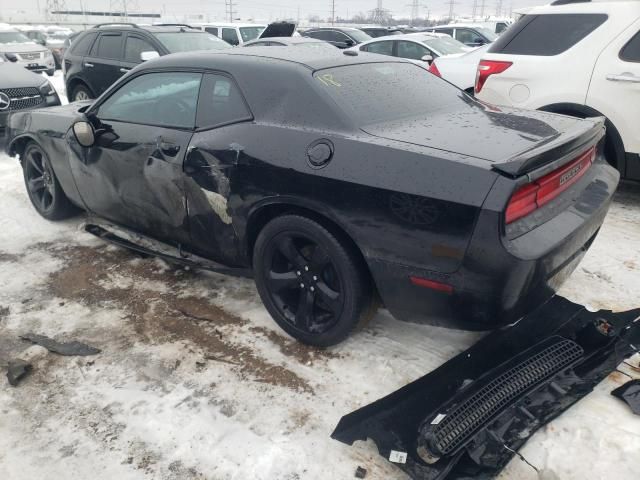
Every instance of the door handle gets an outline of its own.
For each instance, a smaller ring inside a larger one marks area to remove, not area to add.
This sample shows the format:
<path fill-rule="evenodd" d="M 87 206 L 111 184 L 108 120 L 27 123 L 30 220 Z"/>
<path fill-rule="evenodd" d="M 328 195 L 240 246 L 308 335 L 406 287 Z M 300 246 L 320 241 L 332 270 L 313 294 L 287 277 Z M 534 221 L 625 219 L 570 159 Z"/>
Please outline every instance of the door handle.
<path fill-rule="evenodd" d="M 85 67 L 92 68 L 94 67 L 94 64 L 86 62 L 84 64 Z"/>
<path fill-rule="evenodd" d="M 122 73 L 126 73 L 130 70 L 129 68 L 125 68 L 123 67 L 118 70 Z"/>
<path fill-rule="evenodd" d="M 640 76 L 637 76 L 629 72 L 625 72 L 621 74 L 610 74 L 606 76 L 606 79 L 610 81 L 621 82 L 636 83 L 640 83 Z"/>

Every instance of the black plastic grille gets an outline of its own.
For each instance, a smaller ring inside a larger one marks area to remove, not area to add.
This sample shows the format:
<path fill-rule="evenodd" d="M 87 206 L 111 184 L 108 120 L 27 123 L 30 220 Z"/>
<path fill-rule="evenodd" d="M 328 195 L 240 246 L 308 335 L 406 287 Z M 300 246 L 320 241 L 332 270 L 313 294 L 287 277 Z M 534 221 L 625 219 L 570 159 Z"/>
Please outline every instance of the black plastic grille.
<path fill-rule="evenodd" d="M 37 87 L 25 87 L 23 88 L 12 88 L 0 90 L 2 92 L 6 94 L 10 99 L 10 104 L 8 110 L 18 110 L 36 107 L 45 101 L 43 97 L 42 97 Z"/>
<path fill-rule="evenodd" d="M 519 396 L 535 385 L 548 379 L 581 358 L 583 354 L 583 349 L 573 341 L 559 338 L 556 342 L 527 358 L 519 364 L 498 376 L 478 391 L 452 409 L 441 422 L 433 426 L 433 446 L 442 455 L 446 455 L 452 452 L 474 434 L 476 430 L 488 421 Z"/>

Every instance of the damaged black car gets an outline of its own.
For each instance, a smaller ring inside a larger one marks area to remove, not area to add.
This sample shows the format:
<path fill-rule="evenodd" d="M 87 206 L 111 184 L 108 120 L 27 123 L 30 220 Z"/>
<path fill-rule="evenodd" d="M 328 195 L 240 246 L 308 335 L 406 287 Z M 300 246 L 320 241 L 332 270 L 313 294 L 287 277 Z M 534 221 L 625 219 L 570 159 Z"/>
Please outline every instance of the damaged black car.
<path fill-rule="evenodd" d="M 253 276 L 265 306 L 282 329 L 302 342 L 320 346 L 336 345 L 372 315 L 379 299 L 397 319 L 471 329 L 490 329 L 516 320 L 550 298 L 590 247 L 605 217 L 620 175 L 602 157 L 604 122 L 600 119 L 578 119 L 540 112 L 500 109 L 482 104 L 441 79 L 404 60 L 335 51 L 253 47 L 228 52 L 179 54 L 148 61 L 130 72 L 96 100 L 11 116 L 9 154 L 20 156 L 29 197 L 40 215 L 51 220 L 66 218 L 81 209 L 91 214 L 85 229 L 107 240 L 171 260 L 220 272 Z"/>

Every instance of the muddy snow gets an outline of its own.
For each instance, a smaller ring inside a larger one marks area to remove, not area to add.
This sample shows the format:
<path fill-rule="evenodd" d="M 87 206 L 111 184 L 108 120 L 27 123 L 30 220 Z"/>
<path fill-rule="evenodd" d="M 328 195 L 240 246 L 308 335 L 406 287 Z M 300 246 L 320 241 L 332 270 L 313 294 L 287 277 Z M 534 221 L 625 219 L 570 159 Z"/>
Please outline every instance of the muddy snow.
<path fill-rule="evenodd" d="M 28 202 L 18 162 L 0 154 L 0 419 L 0 478 L 14 480 L 45 478 L 142 479 L 351 479 L 358 465 L 368 469 L 367 479 L 404 479 L 404 474 L 380 457 L 371 441 L 348 447 L 328 438 L 340 417 L 422 376 L 476 341 L 478 334 L 401 323 L 382 310 L 368 326 L 337 347 L 322 351 L 298 344 L 278 329 L 262 306 L 252 281 L 180 268 L 100 242 L 81 230 L 82 217 L 54 224 L 39 217 Z M 548 478 L 573 479 L 640 479 L 640 417 L 633 416 L 627 406 L 608 393 L 629 378 L 615 371 L 595 391 L 533 436 L 520 452 Z M 576 302 L 617 311 L 640 307 L 640 186 L 623 185 L 596 242 L 560 293 Z M 78 340 L 103 350 L 96 357 L 61 357 L 18 338 L 29 331 L 63 340 Z M 29 359 L 35 370 L 17 387 L 10 387 L 3 376 L 7 361 L 16 358 Z M 516 457 L 500 478 L 535 479 L 539 474 Z M 640 372 L 621 364 L 620 371 L 639 379 Z"/>

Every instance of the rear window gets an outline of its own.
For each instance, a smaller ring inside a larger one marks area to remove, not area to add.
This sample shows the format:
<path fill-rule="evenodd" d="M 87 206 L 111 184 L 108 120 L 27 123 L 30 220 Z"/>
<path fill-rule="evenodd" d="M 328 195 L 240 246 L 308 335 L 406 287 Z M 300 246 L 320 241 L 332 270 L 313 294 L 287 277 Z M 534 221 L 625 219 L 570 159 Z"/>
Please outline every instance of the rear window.
<path fill-rule="evenodd" d="M 323 90 L 361 126 L 427 115 L 454 105 L 460 105 L 462 92 L 455 87 L 433 75 L 429 74 L 425 69 L 411 63 L 369 63 L 357 65 L 351 65 L 322 70 L 315 73 L 314 77 Z"/>
<path fill-rule="evenodd" d="M 488 53 L 497 53 L 523 55 L 551 56 L 559 54 L 574 46 L 606 21 L 608 17 L 604 14 L 546 14 L 544 15 L 526 15 L 499 37 L 490 49 Z"/>
<path fill-rule="evenodd" d="M 156 38 L 172 53 L 191 51 L 208 50 L 218 50 L 232 48 L 227 43 L 215 36 L 205 32 L 166 32 L 155 34 Z"/>
<path fill-rule="evenodd" d="M 243 42 L 247 42 L 258 38 L 260 34 L 264 31 L 265 27 L 259 26 L 255 27 L 239 27 L 240 32 Z"/>

